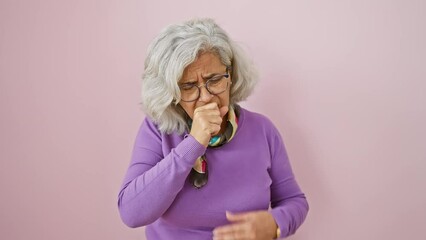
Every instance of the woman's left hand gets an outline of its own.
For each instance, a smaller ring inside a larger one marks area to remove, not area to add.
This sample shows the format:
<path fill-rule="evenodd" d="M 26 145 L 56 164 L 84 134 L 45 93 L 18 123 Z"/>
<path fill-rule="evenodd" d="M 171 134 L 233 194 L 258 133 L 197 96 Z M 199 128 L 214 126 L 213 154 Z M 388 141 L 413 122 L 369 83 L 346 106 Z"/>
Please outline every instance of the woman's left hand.
<path fill-rule="evenodd" d="M 231 224 L 215 228 L 213 232 L 213 240 L 270 240 L 276 238 L 277 225 L 271 213 L 267 211 L 255 211 L 251 212 L 233 214 L 228 212 L 226 214 L 227 219 L 231 222 Z"/>

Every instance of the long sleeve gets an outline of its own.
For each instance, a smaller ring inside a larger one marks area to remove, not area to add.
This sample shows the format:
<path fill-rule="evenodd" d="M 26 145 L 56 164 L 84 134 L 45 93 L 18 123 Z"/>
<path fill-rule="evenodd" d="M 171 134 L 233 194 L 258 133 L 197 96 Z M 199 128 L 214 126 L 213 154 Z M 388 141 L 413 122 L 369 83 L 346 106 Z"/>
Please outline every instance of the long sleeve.
<path fill-rule="evenodd" d="M 164 144 L 172 144 L 170 143 L 164 143 L 163 136 L 152 122 L 147 119 L 145 119 L 140 128 L 136 138 L 130 164 L 121 187 L 118 198 L 118 205 L 120 214 L 124 223 L 130 227 L 138 227 L 147 225 L 155 221 L 163 215 L 170 206 L 182 188 L 187 177 L 197 157 L 201 156 L 205 152 L 206 148 L 189 135 L 179 143 L 164 157 L 163 152 Z"/>
<path fill-rule="evenodd" d="M 271 158 L 272 156 L 270 174 L 272 179 L 271 192 L 271 212 L 279 227 L 281 232 L 281 237 L 286 237 L 295 233 L 299 226 L 302 224 L 306 217 L 309 209 L 309 206 L 304 194 L 301 190 L 296 181 L 281 137 L 278 131 L 274 131 L 271 146 Z"/>

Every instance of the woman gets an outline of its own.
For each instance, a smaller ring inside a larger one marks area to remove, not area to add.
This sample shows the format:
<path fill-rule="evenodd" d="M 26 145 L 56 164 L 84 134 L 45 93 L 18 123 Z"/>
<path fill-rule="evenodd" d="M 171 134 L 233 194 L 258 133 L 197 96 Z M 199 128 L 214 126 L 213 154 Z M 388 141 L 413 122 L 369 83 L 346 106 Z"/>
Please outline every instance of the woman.
<path fill-rule="evenodd" d="M 192 240 L 213 239 L 217 240 L 234 239 L 272 239 L 292 235 L 303 222 L 308 212 L 308 204 L 293 175 L 283 142 L 278 131 L 266 117 L 240 107 L 237 103 L 248 98 L 255 85 L 256 75 L 253 67 L 240 49 L 212 19 L 199 19 L 168 27 L 151 44 L 146 60 L 142 84 L 142 104 L 148 117 L 143 121 L 136 138 L 131 161 L 118 197 L 118 206 L 123 222 L 130 227 L 146 226 L 147 240 L 177 239 Z"/>

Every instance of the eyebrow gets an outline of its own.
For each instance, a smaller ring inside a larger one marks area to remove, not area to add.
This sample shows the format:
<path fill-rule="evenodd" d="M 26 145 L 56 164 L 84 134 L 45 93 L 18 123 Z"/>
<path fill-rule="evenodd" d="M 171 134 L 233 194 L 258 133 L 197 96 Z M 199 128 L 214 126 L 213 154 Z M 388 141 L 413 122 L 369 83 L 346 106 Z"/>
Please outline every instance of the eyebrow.
<path fill-rule="evenodd" d="M 218 75 L 222 75 L 222 73 L 211 73 L 205 76 L 203 76 L 201 77 L 205 80 L 206 79 L 208 79 L 214 76 Z"/>
<path fill-rule="evenodd" d="M 214 76 L 226 74 L 227 73 L 210 73 L 204 76 L 201 76 L 203 80 L 206 80 L 213 77 Z M 194 79 L 186 79 L 188 80 L 184 80 L 180 82 L 180 84 L 191 83 L 193 83 L 198 82 Z"/>

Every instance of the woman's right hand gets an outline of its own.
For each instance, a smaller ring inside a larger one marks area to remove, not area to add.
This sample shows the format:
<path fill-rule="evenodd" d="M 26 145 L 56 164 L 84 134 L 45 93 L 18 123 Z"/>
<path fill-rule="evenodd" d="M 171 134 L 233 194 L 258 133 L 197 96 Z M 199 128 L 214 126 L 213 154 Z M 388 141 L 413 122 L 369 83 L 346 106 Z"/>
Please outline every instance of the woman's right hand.
<path fill-rule="evenodd" d="M 199 107 L 194 110 L 193 117 L 192 125 L 190 133 L 198 142 L 207 147 L 211 137 L 219 133 L 221 129 L 221 125 L 223 120 L 223 116 L 228 112 L 228 106 L 224 106 L 219 109 L 219 108 L 216 102 L 213 102 L 200 107 Z"/>

